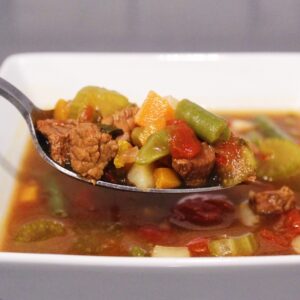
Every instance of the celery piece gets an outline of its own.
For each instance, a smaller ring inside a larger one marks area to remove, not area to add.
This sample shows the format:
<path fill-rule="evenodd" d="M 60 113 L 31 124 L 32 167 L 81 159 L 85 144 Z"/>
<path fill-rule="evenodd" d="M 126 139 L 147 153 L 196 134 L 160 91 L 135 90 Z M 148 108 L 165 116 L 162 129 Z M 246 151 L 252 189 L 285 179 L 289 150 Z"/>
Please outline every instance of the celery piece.
<path fill-rule="evenodd" d="M 137 246 L 133 246 L 130 250 L 130 252 L 131 256 L 138 257 L 142 257 L 146 256 L 147 252 L 142 248 Z"/>
<path fill-rule="evenodd" d="M 169 154 L 169 137 L 168 133 L 164 130 L 161 130 L 151 135 L 147 140 L 147 141 L 143 147 L 141 148 L 137 157 L 136 163 L 139 164 L 148 164 L 153 162 Z"/>
<path fill-rule="evenodd" d="M 77 119 L 85 107 L 90 105 L 91 106 L 104 117 L 108 116 L 112 114 L 116 111 L 126 107 L 130 104 L 127 98 L 115 91 L 109 90 L 104 88 L 93 86 L 88 86 L 81 89 L 77 94 L 74 99 L 71 103 L 70 107 L 69 116 L 70 118 Z"/>
<path fill-rule="evenodd" d="M 254 254 L 258 248 L 258 243 L 253 233 L 247 233 L 237 237 L 231 237 L 215 240 L 210 241 L 209 245 L 208 245 L 210 252 L 213 256 L 248 256 Z"/>
<path fill-rule="evenodd" d="M 225 120 L 212 113 L 208 111 L 196 104 L 186 99 L 179 101 L 175 111 L 176 118 L 181 119 L 187 122 L 190 127 L 194 130 L 198 137 L 211 144 L 215 142 L 221 138 L 219 137 L 224 137 L 228 136 L 227 123 Z"/>
<path fill-rule="evenodd" d="M 217 159 L 216 164 L 216 169 L 221 185 L 226 187 L 229 186 L 233 186 L 241 183 L 247 180 L 251 176 L 255 175 L 257 166 L 255 157 L 253 153 L 247 144 L 243 139 L 236 138 L 229 141 L 221 142 L 216 145 L 216 155 Z"/>
<path fill-rule="evenodd" d="M 258 166 L 257 173 L 258 177 L 264 180 L 269 181 L 274 181 L 286 179 L 299 173 L 300 171 L 300 146 L 290 141 L 277 138 L 268 138 L 263 140 L 258 143 L 258 147 L 262 155 L 259 155 L 263 158 L 258 157 Z"/>

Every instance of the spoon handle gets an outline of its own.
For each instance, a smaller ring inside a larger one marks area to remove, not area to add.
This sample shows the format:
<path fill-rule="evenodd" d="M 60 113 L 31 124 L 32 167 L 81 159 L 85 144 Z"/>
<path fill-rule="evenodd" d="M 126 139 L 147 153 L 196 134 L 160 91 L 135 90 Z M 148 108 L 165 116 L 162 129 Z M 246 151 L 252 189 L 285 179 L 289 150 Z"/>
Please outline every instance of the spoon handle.
<path fill-rule="evenodd" d="M 25 119 L 26 120 L 30 119 L 30 116 L 33 111 L 37 109 L 33 103 L 19 90 L 11 84 L 2 78 L 0 76 L 0 95 L 7 99 L 8 101 L 16 107 Z"/>

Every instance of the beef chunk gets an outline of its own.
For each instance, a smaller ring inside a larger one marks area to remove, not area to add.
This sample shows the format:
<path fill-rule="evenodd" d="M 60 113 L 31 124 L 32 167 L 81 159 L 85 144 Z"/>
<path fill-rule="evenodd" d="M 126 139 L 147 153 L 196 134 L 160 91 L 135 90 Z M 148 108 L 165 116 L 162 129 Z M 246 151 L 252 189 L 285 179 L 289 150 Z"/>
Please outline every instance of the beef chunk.
<path fill-rule="evenodd" d="M 53 160 L 54 160 L 61 165 L 64 165 L 69 159 L 69 135 L 71 130 L 77 126 L 77 122 L 75 120 L 61 121 L 56 120 L 52 119 L 48 119 L 44 120 L 37 120 L 37 128 L 48 140 L 50 144 L 50 154 Z"/>
<path fill-rule="evenodd" d="M 112 140 L 111 136 L 105 133 L 101 133 L 96 124 L 90 123 L 79 123 L 75 120 L 59 121 L 51 119 L 37 121 L 37 128 L 48 140 L 50 144 L 50 154 L 53 160 L 62 165 L 70 162 L 73 170 L 84 177 L 92 180 L 96 180 L 101 178 L 104 169 L 108 163 L 116 154 L 118 147 L 116 141 Z"/>
<path fill-rule="evenodd" d="M 70 133 L 70 151 L 71 165 L 74 171 L 78 173 L 84 177 L 94 180 L 101 178 L 104 169 L 108 163 L 116 154 L 118 147 L 116 141 L 112 140 L 110 135 L 105 133 L 101 133 L 96 125 L 92 123 L 79 123 Z"/>
<path fill-rule="evenodd" d="M 112 115 L 106 117 L 102 119 L 102 124 L 108 125 L 112 125 L 123 130 L 124 134 L 121 139 L 124 139 L 129 140 L 131 131 L 132 131 L 135 126 L 134 117 L 138 111 L 138 107 L 136 106 L 130 106 L 116 112 Z"/>
<path fill-rule="evenodd" d="M 249 194 L 249 201 L 252 209 L 257 213 L 262 215 L 279 214 L 287 211 L 295 207 L 296 202 L 294 193 L 291 189 L 286 186 L 284 186 L 278 190 L 258 192 L 257 193 L 252 191 Z"/>
<path fill-rule="evenodd" d="M 186 185 L 190 187 L 197 187 L 204 186 L 207 182 L 209 176 L 213 168 L 215 160 L 215 152 L 213 148 L 206 143 L 202 143 L 202 148 L 200 153 L 195 157 L 191 159 L 178 159 L 172 158 L 172 166 L 177 173 L 182 177 Z"/>

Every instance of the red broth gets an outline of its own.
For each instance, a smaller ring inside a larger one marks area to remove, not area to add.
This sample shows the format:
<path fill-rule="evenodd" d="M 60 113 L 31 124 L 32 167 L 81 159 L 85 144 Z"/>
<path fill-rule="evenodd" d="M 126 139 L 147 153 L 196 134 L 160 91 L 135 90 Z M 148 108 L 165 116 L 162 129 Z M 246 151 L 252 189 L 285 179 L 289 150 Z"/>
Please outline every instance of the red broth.
<path fill-rule="evenodd" d="M 209 241 L 222 238 L 238 236 L 247 233 L 252 232 L 256 238 L 258 246 L 253 255 L 267 255 L 290 254 L 296 253 L 291 245 L 291 238 L 282 238 L 282 234 L 274 229 L 279 226 L 281 216 L 262 217 L 258 226 L 248 227 L 242 224 L 238 212 L 238 205 L 247 198 L 250 190 L 260 191 L 276 189 L 287 183 L 266 183 L 236 187 L 224 192 L 223 196 L 230 200 L 234 207 L 232 211 L 227 212 L 230 222 L 222 227 L 215 226 L 205 219 L 198 229 L 179 226 L 172 219 L 178 205 L 175 200 L 146 202 L 141 193 L 140 199 L 105 198 L 99 188 L 79 182 L 60 173 L 46 164 L 39 156 L 31 143 L 29 143 L 17 178 L 15 191 L 12 199 L 6 226 L 4 240 L 1 246 L 1 251 L 17 252 L 70 254 L 112 256 L 151 256 L 154 245 L 181 247 L 187 247 L 191 256 L 212 256 L 208 248 Z M 274 121 L 300 142 L 300 116 L 292 114 L 271 115 Z M 300 178 L 296 176 L 289 180 L 289 187 L 295 191 L 297 204 L 300 205 L 299 183 Z M 236 118 L 247 120 L 253 118 L 245 113 L 227 115 L 229 122 Z M 59 202 L 63 197 L 63 204 Z"/>

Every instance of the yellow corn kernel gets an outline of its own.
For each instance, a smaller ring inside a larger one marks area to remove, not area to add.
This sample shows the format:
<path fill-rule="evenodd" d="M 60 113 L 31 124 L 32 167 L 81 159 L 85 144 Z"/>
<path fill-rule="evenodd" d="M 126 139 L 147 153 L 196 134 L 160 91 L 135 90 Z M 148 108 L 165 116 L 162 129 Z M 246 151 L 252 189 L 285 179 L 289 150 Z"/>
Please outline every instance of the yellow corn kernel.
<path fill-rule="evenodd" d="M 120 140 L 119 142 L 118 140 L 118 150 L 117 154 L 114 159 L 114 164 L 116 168 L 121 168 L 125 166 L 125 162 L 124 162 L 122 154 L 127 150 L 131 148 L 132 147 L 130 143 L 129 142 L 124 140 Z"/>
<path fill-rule="evenodd" d="M 31 182 L 28 184 L 23 186 L 21 191 L 19 200 L 24 203 L 32 203 L 37 201 L 38 199 L 38 186 L 36 182 Z"/>
<path fill-rule="evenodd" d="M 67 101 L 63 99 L 59 99 L 56 104 L 54 111 L 54 119 L 63 121 L 68 119 L 69 112 L 69 108 L 68 101 Z"/>
<path fill-rule="evenodd" d="M 161 189 L 174 188 L 178 187 L 181 185 L 181 181 L 173 170 L 169 168 L 158 168 L 154 170 L 154 174 L 153 175 L 156 189 L 157 188 L 163 188 Z"/>

